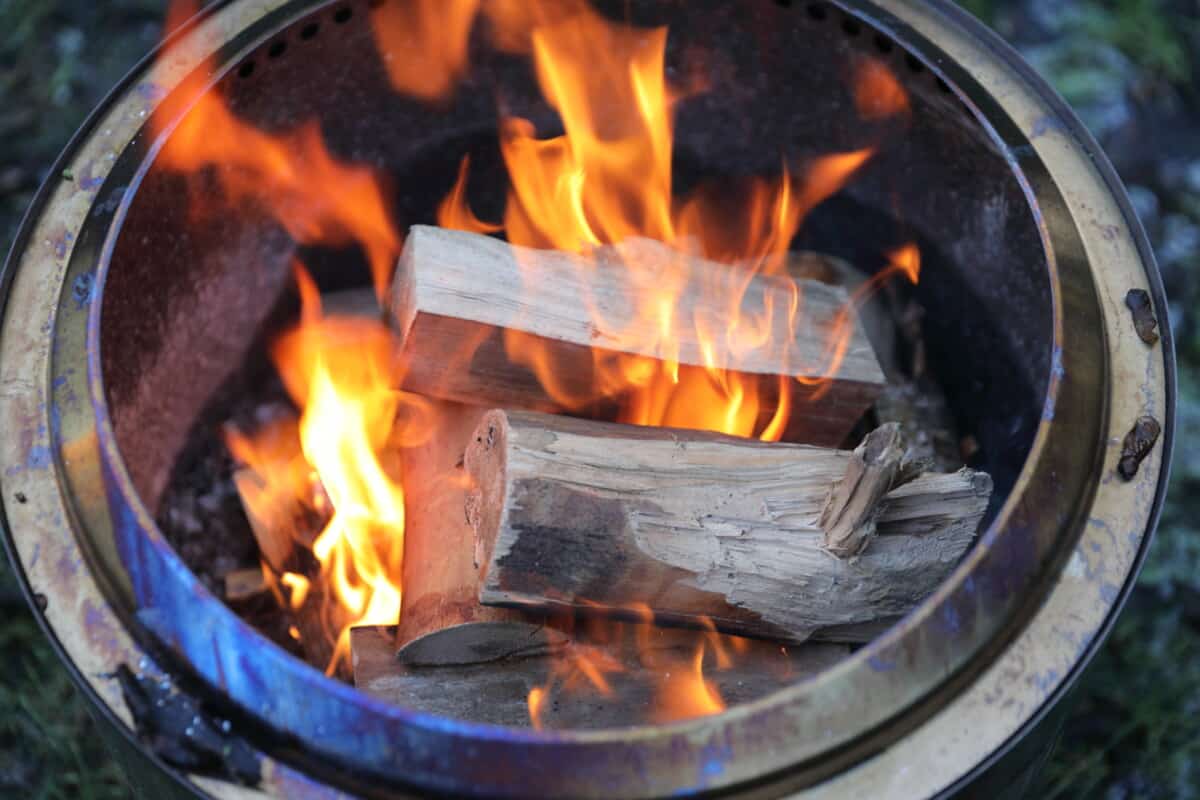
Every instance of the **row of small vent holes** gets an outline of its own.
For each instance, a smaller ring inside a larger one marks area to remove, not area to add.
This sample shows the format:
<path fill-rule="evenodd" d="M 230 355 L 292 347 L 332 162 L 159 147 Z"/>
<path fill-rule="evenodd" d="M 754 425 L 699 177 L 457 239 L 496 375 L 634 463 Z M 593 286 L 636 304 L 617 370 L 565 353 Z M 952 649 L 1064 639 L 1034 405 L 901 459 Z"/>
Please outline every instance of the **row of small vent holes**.
<path fill-rule="evenodd" d="M 808 16 L 817 23 L 831 19 L 831 9 L 826 3 L 811 2 L 804 5 Z M 846 35 L 853 38 L 863 33 L 863 24 L 855 17 L 848 14 L 841 14 L 841 27 Z M 353 18 L 355 10 L 347 4 L 337 8 L 330 17 L 335 24 L 345 24 Z M 280 39 L 270 43 L 266 54 L 269 59 L 278 59 L 286 53 L 288 46 L 287 40 Z M 299 36 L 301 40 L 311 40 L 320 32 L 321 22 L 314 20 L 307 23 L 300 29 Z M 882 34 L 876 34 L 874 41 L 876 49 L 883 55 L 891 54 L 895 49 L 893 41 Z M 918 74 L 925 71 L 925 65 L 911 53 L 905 53 L 904 61 L 911 73 Z M 256 70 L 256 62 L 251 59 L 243 63 L 238 70 L 238 75 L 243 78 L 250 78 Z M 366 6 L 370 9 L 378 8 L 388 0 L 367 0 Z M 791 0 L 774 0 L 777 5 L 783 8 L 791 8 L 796 4 Z M 937 86 L 943 91 L 949 93 L 951 88 L 940 78 L 935 76 Z"/>
<path fill-rule="evenodd" d="M 302 26 L 298 34 L 301 40 L 307 41 L 316 37 L 321 29 L 321 22 L 317 20 L 311 20 Z M 354 15 L 354 9 L 348 5 L 341 5 L 332 13 L 331 18 L 335 24 L 341 25 L 350 21 Z M 281 57 L 287 52 L 288 42 L 284 39 L 278 39 L 268 46 L 266 54 L 267 58 L 275 60 Z M 256 63 L 253 59 L 248 59 L 238 68 L 238 75 L 242 78 L 249 78 L 255 73 Z M 368 0 L 367 5 L 371 10 L 383 5 L 386 0 Z"/>

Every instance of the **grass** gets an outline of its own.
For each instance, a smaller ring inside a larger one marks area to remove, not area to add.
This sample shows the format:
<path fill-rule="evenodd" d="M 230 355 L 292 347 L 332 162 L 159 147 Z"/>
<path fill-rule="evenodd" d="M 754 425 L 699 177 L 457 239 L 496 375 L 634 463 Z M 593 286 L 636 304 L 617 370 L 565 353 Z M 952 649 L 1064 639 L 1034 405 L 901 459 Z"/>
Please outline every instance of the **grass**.
<path fill-rule="evenodd" d="M 0 628 L 0 651 L 6 654 L 0 673 L 0 796 L 34 800 L 119 800 L 130 796 L 119 771 L 100 739 L 75 687 L 36 626 L 16 588 L 6 563 L 0 571 L 0 605 L 4 613 Z"/>
<path fill-rule="evenodd" d="M 1156 546 L 1129 607 L 1074 695 L 1076 703 L 1063 742 L 1046 769 L 1038 798 L 1191 798 L 1200 795 L 1200 529 L 1200 458 L 1180 446 L 1166 512 Z M 155 43 L 163 7 L 161 0 L 0 0 L 0 246 L 5 250 L 45 170 L 83 118 L 128 67 Z M 112 800 L 129 796 L 79 697 L 21 600 L 7 563 L 0 563 L 0 649 L 6 656 L 0 669 L 0 797 Z M 1099 95 L 1125 92 L 1143 98 L 1175 97 L 1194 102 L 1200 43 L 1200 11 L 1193 0 L 1075 0 L 1061 4 L 1073 23 L 1036 46 L 1054 48 L 1053 56 L 1038 62 L 1070 100 L 1084 108 Z M 1180 441 L 1184 444 L 1200 433 L 1200 328 L 1190 301 L 1175 307 L 1181 378 Z M 1020 39 L 1028 31 L 1027 3 L 964 0 L 963 4 L 1011 38 Z M 1175 298 L 1200 298 L 1196 252 L 1189 258 L 1163 267 Z M 1200 197 L 1195 190 L 1160 191 L 1164 211 L 1200 224 Z M 1100 46 L 1115 55 L 1098 66 L 1093 51 Z"/>

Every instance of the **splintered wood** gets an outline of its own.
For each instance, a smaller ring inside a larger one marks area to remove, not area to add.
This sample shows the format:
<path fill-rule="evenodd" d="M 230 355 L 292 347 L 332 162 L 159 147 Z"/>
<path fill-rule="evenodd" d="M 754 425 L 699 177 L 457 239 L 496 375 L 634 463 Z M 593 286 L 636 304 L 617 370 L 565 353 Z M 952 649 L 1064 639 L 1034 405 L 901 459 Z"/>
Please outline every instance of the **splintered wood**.
<path fill-rule="evenodd" d="M 663 620 L 697 623 L 710 618 L 720 630 L 793 642 L 816 636 L 844 641 L 866 641 L 879 625 L 902 616 L 936 587 L 965 552 L 986 509 L 992 488 L 988 475 L 965 469 L 953 474 L 925 474 L 893 489 L 894 466 L 882 478 L 873 472 L 881 459 L 893 465 L 896 454 L 893 431 L 858 454 L 801 445 L 769 444 L 698 432 L 639 428 L 531 413 L 493 411 L 485 416 L 466 454 L 466 466 L 476 487 L 469 506 L 479 559 L 485 568 L 479 596 L 485 604 L 540 608 L 575 606 L 592 610 L 646 604 Z"/>
<path fill-rule="evenodd" d="M 549 411 L 577 410 L 564 405 L 564 397 L 609 400 L 597 386 L 593 355 L 596 351 L 669 361 L 683 369 L 713 366 L 762 381 L 762 392 L 778 397 L 782 383 L 795 409 L 785 438 L 827 445 L 838 445 L 884 387 L 884 375 L 843 289 L 812 281 L 783 281 L 678 252 L 658 242 L 633 238 L 614 246 L 597 248 L 586 256 L 517 247 L 487 236 L 415 225 L 406 242 L 393 283 L 389 313 L 404 342 L 405 389 L 471 404 Z M 755 344 L 716 352 L 701 334 L 735 329 L 741 319 L 743 327 L 765 326 L 755 333 Z M 553 385 L 510 357 L 513 333 L 533 339 L 524 343 L 551 373 Z M 669 285 L 671 329 L 663 332 L 661 315 L 646 314 L 638 299 Z M 763 412 L 768 422 L 776 403 L 766 403 Z M 761 313 L 764 318 L 751 323 L 742 318 Z M 813 380 L 828 379 L 815 391 Z"/>

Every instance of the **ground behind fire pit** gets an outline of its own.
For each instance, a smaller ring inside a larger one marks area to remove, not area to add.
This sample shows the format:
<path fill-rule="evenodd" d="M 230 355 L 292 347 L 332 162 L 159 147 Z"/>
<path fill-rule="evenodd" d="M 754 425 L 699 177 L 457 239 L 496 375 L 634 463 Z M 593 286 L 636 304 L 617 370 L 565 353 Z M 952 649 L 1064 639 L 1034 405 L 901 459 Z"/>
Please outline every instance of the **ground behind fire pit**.
<path fill-rule="evenodd" d="M 1200 435 L 1200 122 L 1185 109 L 1200 107 L 1200 13 L 1190 0 L 1018 0 L 971 0 L 965 3 L 1019 46 L 1083 114 L 1116 163 L 1151 234 L 1167 284 L 1179 354 L 1181 447 L 1177 448 L 1172 487 L 1156 543 L 1133 598 L 1109 642 L 1081 682 L 1063 742 L 1049 764 L 1037 797 L 1184 798 L 1200 796 L 1200 563 L 1200 456 L 1187 446 Z M 45 170 L 86 114 L 129 66 L 158 40 L 163 0 L 4 0 L 0 6 L 0 252 L 5 252 Z M 6 562 L 0 562 L 0 725 L 0 797 L 113 799 L 129 797 L 72 684 L 25 608 Z"/>

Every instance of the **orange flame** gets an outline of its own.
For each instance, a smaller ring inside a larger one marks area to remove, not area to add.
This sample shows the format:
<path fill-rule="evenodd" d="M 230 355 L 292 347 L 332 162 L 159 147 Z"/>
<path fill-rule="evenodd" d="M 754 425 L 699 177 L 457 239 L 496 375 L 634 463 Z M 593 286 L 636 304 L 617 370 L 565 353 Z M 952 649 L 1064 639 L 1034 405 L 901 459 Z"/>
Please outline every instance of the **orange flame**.
<path fill-rule="evenodd" d="M 571 410 L 605 399 L 620 405 L 620 419 L 637 424 L 700 428 L 777 440 L 786 428 L 793 379 L 821 388 L 838 369 L 850 332 L 850 309 L 833 322 L 821 364 L 796 364 L 773 385 L 741 375 L 729 366 L 748 349 L 769 346 L 780 328 L 793 329 L 805 306 L 800 285 L 788 275 L 787 249 L 806 214 L 842 188 L 874 154 L 870 149 L 826 156 L 806 165 L 784 164 L 780 178 L 748 181 L 733 214 L 724 189 L 703 188 L 688 198 L 673 197 L 674 110 L 682 95 L 665 81 L 666 29 L 644 29 L 608 22 L 581 0 L 409 0 L 373 10 L 373 34 L 394 88 L 423 101 L 444 99 L 466 72 L 471 34 L 478 14 L 485 14 L 493 42 L 504 51 L 530 54 L 543 95 L 561 117 L 564 134 L 541 139 L 530 121 L 507 117 L 500 126 L 501 149 L 511 180 L 503 224 L 512 243 L 589 254 L 611 247 L 628 267 L 635 324 L 626 329 L 591 306 L 594 322 L 612 340 L 651 336 L 636 349 L 655 358 L 594 349 L 595 387 L 587 397 L 574 396 L 556 385 L 554 356 L 529 337 L 506 334 L 508 356 L 536 372 L 553 398 Z M 298 267 L 302 321 L 275 342 L 271 354 L 300 415 L 276 427 L 227 438 L 236 457 L 256 472 L 264 493 L 242 495 L 247 506 L 286 496 L 328 503 L 332 516 L 310 545 L 321 566 L 317 582 L 297 573 L 272 574 L 272 591 L 298 609 L 322 599 L 321 616 L 335 650 L 327 672 L 346 662 L 350 625 L 396 623 L 401 610 L 405 501 L 397 448 L 415 445 L 423 434 L 424 401 L 394 389 L 399 384 L 393 337 L 377 319 L 324 315 L 314 281 Z M 158 155 L 160 166 L 182 172 L 212 172 L 229 203 L 265 208 L 299 244 L 359 245 L 368 257 L 377 294 L 383 298 L 403 238 L 393 226 L 385 184 L 372 169 L 336 160 L 315 121 L 279 135 L 262 132 L 233 114 L 218 91 L 206 91 L 172 133 Z M 661 668 L 656 718 L 671 719 L 719 712 L 725 703 L 704 670 L 707 656 L 719 672 L 746 644 L 711 629 L 696 635 L 686 657 L 657 651 L 649 641 L 653 615 L 641 608 L 642 625 L 632 626 L 640 659 Z M 618 625 L 589 644 L 573 644 L 555 665 L 549 681 L 528 694 L 529 717 L 537 728 L 554 689 L 607 692 L 626 667 L 612 652 L 624 629 Z M 437 210 L 441 225 L 484 233 L 499 229 L 478 219 L 465 202 L 470 163 L 464 157 L 454 188 Z M 662 241 L 681 255 L 651 271 L 638 256 L 638 238 Z M 748 289 L 758 275 L 786 286 L 785 301 L 747 302 Z M 859 92 L 888 98 L 871 106 L 899 114 L 900 102 L 868 75 Z M 705 280 L 697 279 L 685 254 L 734 265 Z M 694 332 L 703 363 L 681 362 L 679 330 Z M 920 259 L 914 250 L 892 254 L 893 268 L 916 280 Z M 691 291 L 703 295 L 695 307 L 720 311 L 681 317 L 679 300 Z"/>
<path fill-rule="evenodd" d="M 340 163 L 329 152 L 316 121 L 280 135 L 266 134 L 233 114 L 216 88 L 202 93 L 165 143 L 157 159 L 160 167 L 188 174 L 211 168 L 230 203 L 249 202 L 266 208 L 299 244 L 360 245 L 368 257 L 376 290 L 382 298 L 403 241 L 393 226 L 382 182 L 370 167 Z"/>
<path fill-rule="evenodd" d="M 304 606 L 307 599 L 310 586 L 310 581 L 302 575 L 296 573 L 286 572 L 280 578 L 280 583 L 288 587 L 290 591 L 290 603 L 293 609 L 298 610 Z"/>
<path fill-rule="evenodd" d="M 332 674 L 347 658 L 349 625 L 394 623 L 399 619 L 405 514 L 396 448 L 420 439 L 425 402 L 396 390 L 395 341 L 377 318 L 323 315 L 317 288 L 305 271 L 296 269 L 303 304 L 301 323 L 274 342 L 272 356 L 301 415 L 275 420 L 247 436 L 230 427 L 225 436 L 234 458 L 252 470 L 254 479 L 238 482 L 243 502 L 255 517 L 283 530 L 271 532 L 309 547 L 320 563 L 319 582 L 297 573 L 276 574 L 264 565 L 269 584 L 280 604 L 318 615 L 334 650 L 326 670 Z M 403 241 L 392 221 L 385 183 L 371 167 L 341 162 L 330 153 L 316 120 L 279 134 L 262 131 L 232 113 L 218 89 L 196 85 L 194 103 L 170 134 L 157 157 L 160 168 L 215 177 L 222 203 L 215 204 L 209 183 L 192 197 L 194 214 L 244 205 L 266 210 L 300 245 L 359 246 L 368 258 L 377 295 L 383 298 Z M 424 99 L 449 91 L 465 63 L 466 39 L 478 2 L 421 1 L 378 8 L 376 30 L 396 85 Z M 299 529 L 289 500 L 330 517 L 320 532 Z M 192 0 L 178 0 L 169 10 L 168 31 L 177 27 L 197 10 Z M 422 47 L 414 51 L 402 39 L 417 30 Z M 152 121 L 162 134 L 170 115 L 162 113 Z M 388 51 L 389 43 L 402 45 L 399 54 Z M 293 626 L 290 635 L 299 641 L 301 632 Z M 445 53 L 434 64 L 430 53 Z"/>
<path fill-rule="evenodd" d="M 888 254 L 888 261 L 890 266 L 900 271 L 909 282 L 915 285 L 919 282 L 921 267 L 921 258 L 918 246 L 914 243 L 907 243 Z"/>
<path fill-rule="evenodd" d="M 349 655 L 349 628 L 353 625 L 394 624 L 399 618 L 402 597 L 400 581 L 405 527 L 404 500 L 397 449 L 420 442 L 425 401 L 396 389 L 395 342 L 389 329 L 375 318 L 322 315 L 317 289 L 303 269 L 296 269 L 303 304 L 302 323 L 276 340 L 271 353 L 289 394 L 303 411 L 298 429 L 304 456 L 317 474 L 332 506 L 332 516 L 311 547 L 321 566 L 321 579 L 337 600 L 339 623 L 334 658 L 329 670 Z"/>
<path fill-rule="evenodd" d="M 856 107 L 861 117 L 867 120 L 879 120 L 908 113 L 911 109 L 908 95 L 893 72 L 881 61 L 871 58 L 863 61 L 855 76 L 853 88 Z"/>
<path fill-rule="evenodd" d="M 571 633 L 572 641 L 552 666 L 547 681 L 531 690 L 527 699 L 532 727 L 540 730 L 548 727 L 545 712 L 551 700 L 561 693 L 589 692 L 608 698 L 620 697 L 613 683 L 621 675 L 626 680 L 647 680 L 646 671 L 650 671 L 654 694 L 652 718 L 658 721 L 669 721 L 719 713 L 727 707 L 715 681 L 704 676 L 706 659 L 711 660 L 712 669 L 720 673 L 734 666 L 733 653 L 744 653 L 750 646 L 750 640 L 718 633 L 710 620 L 702 619 L 706 631 L 700 634 L 680 629 L 666 629 L 655 625 L 653 612 L 642 603 L 624 608 L 638 622 L 622 622 L 597 618 L 583 620 L 561 619 L 554 622 L 557 628 Z M 789 670 L 786 652 L 781 650 L 781 663 Z M 619 660 L 613 653 L 625 654 Z"/>
<path fill-rule="evenodd" d="M 437 218 L 440 227 L 485 234 L 501 231 L 502 226 L 480 220 L 472 211 L 467 203 L 466 194 L 470 163 L 469 155 L 463 158 L 460 164 L 457 180 L 450 194 L 445 197 L 438 207 Z"/>
<path fill-rule="evenodd" d="M 275 449 L 287 451 L 286 438 L 291 433 L 305 463 L 328 499 L 331 516 L 319 534 L 307 541 L 320 564 L 320 582 L 325 594 L 323 607 L 316 610 L 335 648 L 326 671 L 332 674 L 349 656 L 349 627 L 356 625 L 394 624 L 399 618 L 402 595 L 401 581 L 405 523 L 404 495 L 397 455 L 399 448 L 419 445 L 431 410 L 421 398 L 396 390 L 396 344 L 389 329 L 375 318 L 364 316 L 324 316 L 315 284 L 300 266 L 296 271 L 302 302 L 301 323 L 276 339 L 271 353 L 289 394 L 302 412 L 299 418 L 264 427 L 253 440 L 229 439 L 238 459 L 252 469 L 267 489 L 262 495 L 242 493 L 242 501 L 255 513 L 272 493 L 298 492 L 293 475 L 276 469 Z M 298 611 L 311 599 L 310 582 L 304 575 L 286 572 L 278 580 L 288 591 L 288 604 Z M 287 531 L 295 539 L 302 540 L 303 531 Z"/>
<path fill-rule="evenodd" d="M 673 109 L 678 99 L 665 80 L 666 29 L 642 29 L 609 22 L 582 2 L 534 2 L 496 2 L 484 6 L 501 46 L 531 53 L 543 95 L 560 114 L 565 134 L 541 140 L 529 120 L 508 117 L 501 125 L 501 148 L 512 181 L 503 225 L 511 243 L 585 254 L 612 245 L 629 269 L 634 322 L 626 330 L 591 305 L 593 322 L 609 341 L 638 340 L 637 352 L 654 352 L 654 358 L 593 348 L 594 388 L 585 396 L 569 393 L 555 378 L 564 372 L 536 338 L 511 330 L 504 332 L 508 357 L 533 371 L 553 400 L 565 409 L 579 409 L 605 399 L 620 405 L 619 420 L 638 424 L 698 428 L 772 439 L 782 436 L 790 412 L 787 380 L 763 382 L 729 368 L 741 352 L 766 345 L 781 316 L 796 317 L 804 304 L 797 285 L 786 277 L 786 252 L 805 214 L 842 187 L 871 156 L 870 149 L 818 159 L 802 174 L 752 182 L 742 214 L 731 220 L 725 199 L 715 191 L 702 191 L 678 204 L 672 190 Z M 638 237 L 659 240 L 679 251 L 742 265 L 707 283 L 690 274 L 688 258 L 662 269 L 646 269 L 630 240 Z M 791 303 L 745 303 L 752 279 L 762 272 L 790 282 Z M 459 220 L 467 230 L 479 229 L 461 198 L 462 179 L 443 204 L 441 221 Z M 679 328 L 694 327 L 704 363 L 680 363 Z M 689 292 L 701 292 L 705 302 L 695 305 L 719 310 L 712 320 L 698 312 L 692 320 L 676 316 L 680 301 Z M 837 358 L 825 364 L 795 366 L 825 379 L 838 369 Z M 846 339 L 850 327 L 830 335 Z"/>
<path fill-rule="evenodd" d="M 690 663 L 685 668 L 666 673 L 662 690 L 660 696 L 664 701 L 660 706 L 657 716 L 662 721 L 685 719 L 719 713 L 725 709 L 725 704 L 713 681 L 705 678 L 703 666 L 705 651 L 702 647 L 697 649 Z"/>
<path fill-rule="evenodd" d="M 373 11 L 373 30 L 377 47 L 382 57 L 393 87 L 400 92 L 428 101 L 442 99 L 453 90 L 466 68 L 470 33 L 478 11 L 480 0 L 408 0 L 404 2 L 388 2 Z"/>

